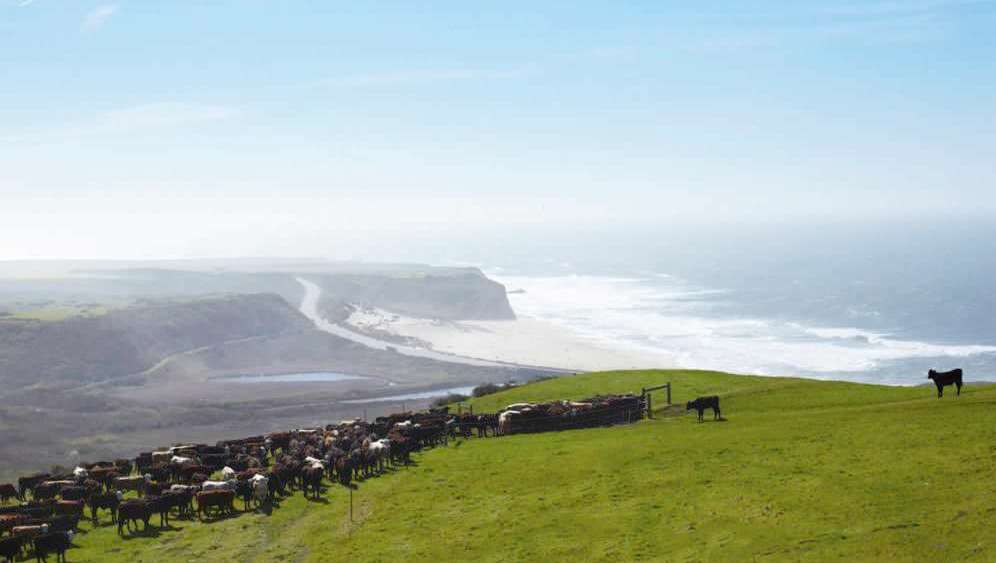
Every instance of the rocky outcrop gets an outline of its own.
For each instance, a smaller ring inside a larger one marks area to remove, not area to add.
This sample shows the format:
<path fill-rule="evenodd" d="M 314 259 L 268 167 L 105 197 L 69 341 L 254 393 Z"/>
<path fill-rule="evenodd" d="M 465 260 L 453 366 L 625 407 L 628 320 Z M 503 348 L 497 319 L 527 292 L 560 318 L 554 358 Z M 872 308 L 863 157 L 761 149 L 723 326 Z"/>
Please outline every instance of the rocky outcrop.
<path fill-rule="evenodd" d="M 308 276 L 323 289 L 322 310 L 330 320 L 344 320 L 349 314 L 348 306 L 375 307 L 408 316 L 449 320 L 508 320 L 516 318 L 503 285 L 488 278 L 476 268 L 430 269 L 422 272 L 372 275 L 347 273 L 330 275 Z"/>

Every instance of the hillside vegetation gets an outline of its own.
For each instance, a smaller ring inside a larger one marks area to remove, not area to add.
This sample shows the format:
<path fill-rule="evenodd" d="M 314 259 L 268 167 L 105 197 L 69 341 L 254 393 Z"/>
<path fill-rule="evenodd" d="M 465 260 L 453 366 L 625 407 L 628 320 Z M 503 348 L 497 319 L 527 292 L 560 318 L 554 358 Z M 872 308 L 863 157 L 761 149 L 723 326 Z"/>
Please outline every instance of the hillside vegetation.
<path fill-rule="evenodd" d="M 331 485 L 322 501 L 306 501 L 297 493 L 269 513 L 258 512 L 211 523 L 174 521 L 172 528 L 122 541 L 109 524 L 80 535 L 70 561 L 141 562 L 174 560 L 263 561 L 402 561 L 425 560 L 513 561 L 610 560 L 714 561 L 777 560 L 992 560 L 996 555 L 991 523 L 996 512 L 996 489 L 992 481 L 996 449 L 996 386 L 967 385 L 961 397 L 934 398 L 933 388 L 904 388 L 688 371 L 641 371 L 582 375 L 541 382 L 472 401 L 476 413 L 516 401 L 587 397 L 599 393 L 638 391 L 643 386 L 672 381 L 675 403 L 709 392 L 721 395 L 727 421 L 697 423 L 694 416 L 663 407 L 662 395 L 656 398 L 657 418 L 629 426 L 461 441 L 415 456 L 416 464 L 360 483 L 354 498 L 354 520 L 350 522 L 347 490 Z"/>
<path fill-rule="evenodd" d="M 0 322 L 0 379 L 8 391 L 32 384 L 47 384 L 86 383 L 138 373 L 153 366 L 164 357 L 180 352 L 222 342 L 310 329 L 312 324 L 279 296 L 270 293 L 229 297 L 123 308 L 92 317 L 77 316 L 50 322 L 9 320 Z"/>

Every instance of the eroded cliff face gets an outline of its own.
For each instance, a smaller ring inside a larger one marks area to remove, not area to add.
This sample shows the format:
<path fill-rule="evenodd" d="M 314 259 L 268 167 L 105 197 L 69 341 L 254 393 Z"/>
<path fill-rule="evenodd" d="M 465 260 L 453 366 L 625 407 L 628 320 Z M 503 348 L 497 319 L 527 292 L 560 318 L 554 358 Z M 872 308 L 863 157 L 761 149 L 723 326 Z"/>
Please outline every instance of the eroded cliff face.
<path fill-rule="evenodd" d="M 375 307 L 408 316 L 448 320 L 510 320 L 516 317 L 507 297 L 506 289 L 503 285 L 488 278 L 476 268 L 432 269 L 421 272 L 370 274 L 345 273 L 341 274 L 308 276 L 323 289 L 322 308 L 330 320 L 344 320 L 349 314 L 348 306 Z"/>

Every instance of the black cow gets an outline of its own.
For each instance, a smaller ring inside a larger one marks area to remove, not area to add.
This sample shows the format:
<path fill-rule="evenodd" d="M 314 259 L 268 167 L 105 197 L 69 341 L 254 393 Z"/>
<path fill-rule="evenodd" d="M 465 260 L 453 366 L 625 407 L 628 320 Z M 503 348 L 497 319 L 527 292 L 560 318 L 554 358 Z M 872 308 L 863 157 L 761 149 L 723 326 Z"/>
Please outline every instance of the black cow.
<path fill-rule="evenodd" d="M 63 487 L 60 492 L 61 499 L 64 501 L 76 501 L 84 499 L 87 496 L 88 492 L 86 488 L 81 486 L 82 487 Z"/>
<path fill-rule="evenodd" d="M 714 412 L 714 420 L 721 419 L 721 414 L 718 396 L 709 396 L 705 397 L 700 397 L 692 401 L 688 401 L 686 404 L 686 412 L 693 409 L 697 411 L 698 415 L 698 419 L 701 423 L 703 421 L 704 411 L 708 408 L 712 408 Z"/>
<path fill-rule="evenodd" d="M 34 541 L 34 547 L 36 556 L 38 563 L 47 562 L 48 554 L 55 553 L 57 563 L 66 563 L 65 551 L 72 547 L 72 534 L 68 532 L 56 532 L 39 536 Z"/>
<path fill-rule="evenodd" d="M 111 522 L 116 524 L 117 516 L 117 511 L 122 499 L 121 493 L 117 492 L 111 493 L 95 493 L 89 496 L 86 503 L 90 506 L 93 525 L 96 526 L 98 522 L 98 510 L 104 509 L 110 511 L 111 515 Z"/>
<path fill-rule="evenodd" d="M 126 501 L 120 504 L 118 508 L 117 528 L 119 536 L 123 534 L 126 528 L 130 533 L 132 521 L 135 525 L 135 531 L 138 532 L 138 523 L 142 522 L 144 531 L 148 530 L 149 523 L 152 513 L 146 500 L 135 499 Z"/>
<path fill-rule="evenodd" d="M 24 539 L 20 537 L 9 537 L 5 538 L 0 538 L 0 556 L 6 563 L 13 563 L 21 553 Z"/>
<path fill-rule="evenodd" d="M 324 469 L 319 465 L 317 466 L 311 466 L 307 467 L 302 470 L 303 494 L 306 499 L 310 491 L 314 499 L 321 497 L 321 485 L 324 474 Z"/>
<path fill-rule="evenodd" d="M 0 503 L 6 504 L 9 500 L 13 499 L 20 500 L 20 495 L 18 491 L 13 484 L 6 483 L 8 484 L 0 484 Z"/>
<path fill-rule="evenodd" d="M 960 391 L 963 385 L 963 373 L 961 369 L 957 369 L 946 372 L 938 372 L 932 369 L 928 373 L 928 379 L 933 380 L 937 388 L 938 398 L 943 397 L 943 387 L 954 384 L 957 388 L 957 395 L 960 396 Z"/>

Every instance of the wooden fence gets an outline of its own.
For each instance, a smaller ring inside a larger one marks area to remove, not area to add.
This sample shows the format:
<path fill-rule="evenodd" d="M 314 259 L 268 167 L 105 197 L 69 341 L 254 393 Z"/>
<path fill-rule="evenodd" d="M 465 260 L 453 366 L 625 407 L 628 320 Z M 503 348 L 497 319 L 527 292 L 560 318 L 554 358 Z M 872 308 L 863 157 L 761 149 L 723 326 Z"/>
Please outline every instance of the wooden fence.
<path fill-rule="evenodd" d="M 652 392 L 655 391 L 665 389 L 666 391 L 666 405 L 672 405 L 671 394 L 671 384 L 669 382 L 661 385 L 650 387 L 644 387 L 642 390 L 641 396 L 645 401 L 647 418 L 653 419 L 652 402 Z"/>
<path fill-rule="evenodd" d="M 616 400 L 613 404 L 597 407 L 584 411 L 577 410 L 557 416 L 520 416 L 512 418 L 509 422 L 508 434 L 544 432 L 634 423 L 642 419 L 647 409 L 643 397 L 635 396 L 629 399 Z"/>

